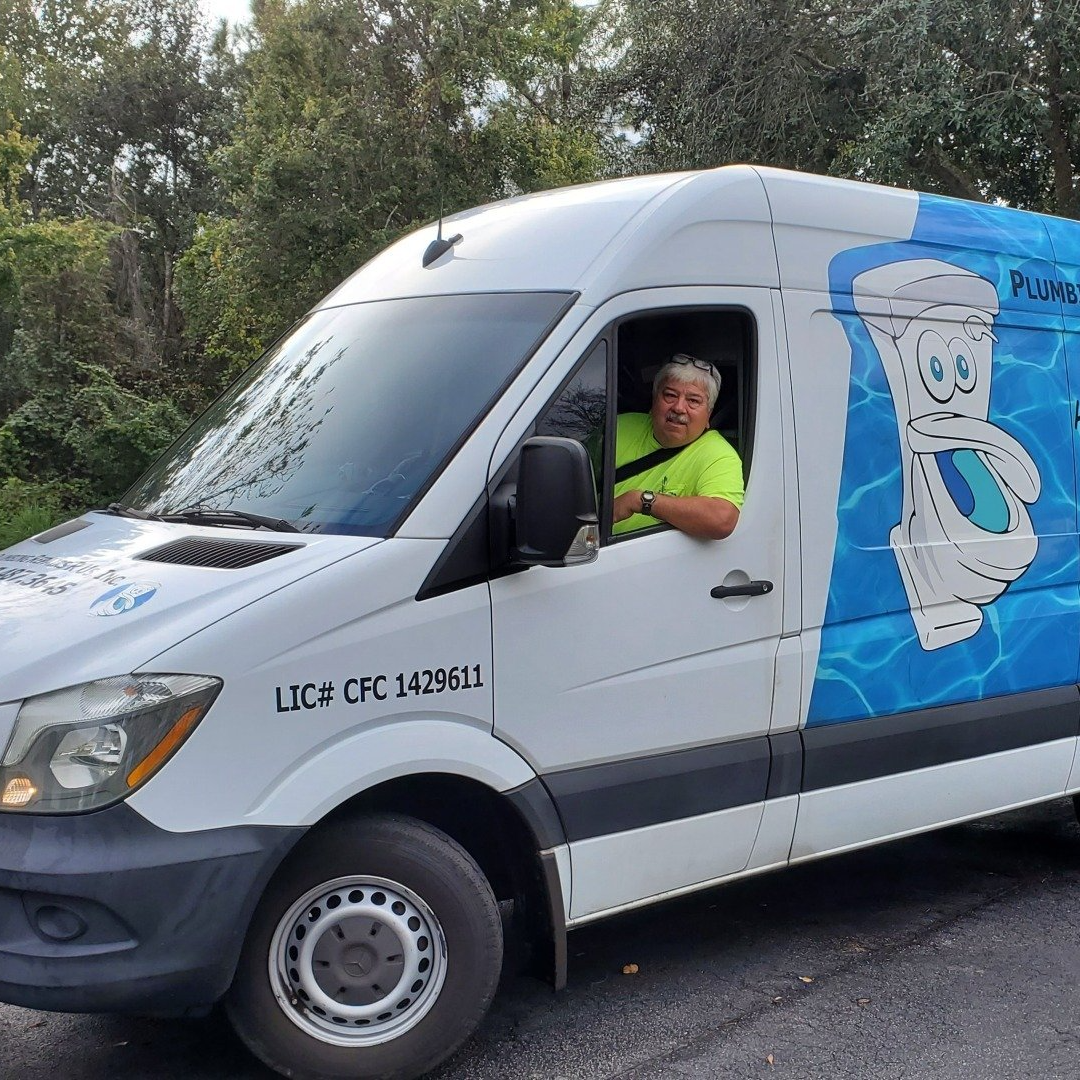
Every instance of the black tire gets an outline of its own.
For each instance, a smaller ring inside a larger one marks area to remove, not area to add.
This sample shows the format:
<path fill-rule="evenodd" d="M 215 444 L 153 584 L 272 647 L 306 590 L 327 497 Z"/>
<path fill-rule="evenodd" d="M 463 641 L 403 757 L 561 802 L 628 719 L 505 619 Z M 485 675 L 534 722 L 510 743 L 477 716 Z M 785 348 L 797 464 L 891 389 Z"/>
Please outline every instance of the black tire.
<path fill-rule="evenodd" d="M 416 819 L 390 814 L 343 821 L 319 828 L 286 862 L 267 888 L 253 919 L 225 1005 L 234 1028 L 253 1053 L 274 1070 L 295 1080 L 413 1080 L 446 1059 L 475 1029 L 488 1008 L 499 978 L 503 951 L 502 927 L 496 902 L 486 878 L 468 853 L 446 834 Z"/>

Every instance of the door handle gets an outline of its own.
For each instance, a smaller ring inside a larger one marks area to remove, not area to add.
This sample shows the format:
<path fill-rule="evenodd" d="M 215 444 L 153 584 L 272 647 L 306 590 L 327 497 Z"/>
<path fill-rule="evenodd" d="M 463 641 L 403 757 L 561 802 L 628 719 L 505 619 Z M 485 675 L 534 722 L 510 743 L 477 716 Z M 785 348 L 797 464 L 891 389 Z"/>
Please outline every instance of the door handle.
<path fill-rule="evenodd" d="M 719 599 L 741 596 L 760 596 L 770 593 L 774 587 L 773 582 L 766 580 L 754 580 L 741 585 L 731 586 L 717 586 L 711 589 L 710 593 L 711 597 Z"/>

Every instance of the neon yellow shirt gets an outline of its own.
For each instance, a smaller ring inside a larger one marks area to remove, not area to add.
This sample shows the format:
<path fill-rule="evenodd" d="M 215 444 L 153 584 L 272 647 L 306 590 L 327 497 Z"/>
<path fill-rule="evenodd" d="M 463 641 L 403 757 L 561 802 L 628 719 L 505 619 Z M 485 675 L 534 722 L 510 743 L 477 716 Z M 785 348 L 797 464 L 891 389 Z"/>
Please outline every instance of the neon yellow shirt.
<path fill-rule="evenodd" d="M 742 465 L 738 453 L 720 433 L 710 429 L 672 458 L 615 485 L 614 496 L 633 489 L 652 490 L 658 494 L 721 497 L 741 508 L 744 497 Z M 643 457 L 660 449 L 661 444 L 654 438 L 651 415 L 640 413 L 621 414 L 617 419 L 616 452 L 616 467 Z M 658 519 L 635 513 L 629 518 L 615 524 L 612 533 L 618 534 L 655 525 Z"/>

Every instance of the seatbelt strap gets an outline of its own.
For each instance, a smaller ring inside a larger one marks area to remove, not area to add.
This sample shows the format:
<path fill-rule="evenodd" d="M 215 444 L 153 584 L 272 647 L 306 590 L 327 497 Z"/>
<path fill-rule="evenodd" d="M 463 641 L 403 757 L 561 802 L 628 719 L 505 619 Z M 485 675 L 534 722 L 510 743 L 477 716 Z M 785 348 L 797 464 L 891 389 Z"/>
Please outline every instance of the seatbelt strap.
<path fill-rule="evenodd" d="M 632 461 L 625 463 L 615 471 L 615 484 L 645 472 L 680 453 L 685 447 L 679 447 L 661 448 L 647 455 Z"/>

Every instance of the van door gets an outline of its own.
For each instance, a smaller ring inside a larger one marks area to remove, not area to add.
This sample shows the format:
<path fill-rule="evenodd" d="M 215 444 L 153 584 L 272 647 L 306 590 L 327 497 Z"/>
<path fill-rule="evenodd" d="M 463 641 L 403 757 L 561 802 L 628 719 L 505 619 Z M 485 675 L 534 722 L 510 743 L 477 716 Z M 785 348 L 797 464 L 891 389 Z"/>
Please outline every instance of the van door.
<path fill-rule="evenodd" d="M 569 568 L 535 567 L 492 580 L 496 733 L 530 760 L 556 801 L 570 844 L 573 879 L 570 915 L 576 919 L 738 872 L 747 866 L 762 814 L 769 772 L 775 665 L 785 602 L 785 441 L 772 293 L 764 288 L 681 289 L 626 295 L 598 310 L 534 393 L 495 451 L 492 481 L 514 460 L 522 438 L 535 433 L 569 435 L 583 440 L 593 457 L 602 511 L 603 544 L 595 563 Z M 715 362 L 724 378 L 713 422 L 741 452 L 748 478 L 742 515 L 733 535 L 722 541 L 694 539 L 662 524 L 616 538 L 611 535 L 613 437 L 616 413 L 649 409 L 652 374 L 678 351 Z M 716 595 L 717 586 L 740 589 L 757 582 L 756 595 Z M 796 704 L 784 723 L 797 725 Z"/>

